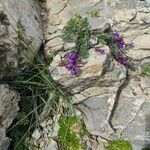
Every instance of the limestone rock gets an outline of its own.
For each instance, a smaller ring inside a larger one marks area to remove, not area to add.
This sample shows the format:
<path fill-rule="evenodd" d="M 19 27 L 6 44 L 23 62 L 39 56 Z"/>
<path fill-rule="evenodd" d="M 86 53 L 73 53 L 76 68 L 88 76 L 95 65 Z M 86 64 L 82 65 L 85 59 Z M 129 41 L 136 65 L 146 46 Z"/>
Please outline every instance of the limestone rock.
<path fill-rule="evenodd" d="M 10 139 L 6 137 L 5 132 L 6 128 L 7 130 L 8 128 L 17 115 L 18 109 L 19 111 L 18 103 L 20 99 L 20 97 L 18 93 L 10 89 L 8 85 L 2 85 L 1 83 L 0 88 L 0 149 L 3 150 L 7 150 L 8 147 L 10 142 Z"/>
<path fill-rule="evenodd" d="M 3 150 L 7 150 L 9 146 L 10 142 L 10 140 L 7 136 L 6 138 L 6 132 L 4 128 L 0 128 L 0 149 Z"/>
<path fill-rule="evenodd" d="M 114 15 L 114 19 L 118 22 L 125 21 L 123 22 L 128 22 L 132 20 L 136 15 L 136 10 L 134 9 L 127 9 L 125 10 L 116 10 L 115 14 Z"/>
<path fill-rule="evenodd" d="M 50 142 L 47 147 L 46 150 L 58 150 L 58 148 L 57 143 L 53 140 L 51 138 Z"/>
<path fill-rule="evenodd" d="M 107 46 L 106 48 L 105 46 L 106 51 L 106 55 L 102 55 L 97 52 L 93 49 L 89 51 L 89 57 L 86 61 L 87 63 L 81 67 L 81 71 L 82 71 L 81 75 L 77 77 L 72 76 L 70 73 L 64 66 L 60 67 L 59 66 L 60 60 L 61 62 L 61 57 L 59 54 L 55 56 L 52 63 L 50 66 L 51 76 L 52 74 L 53 79 L 64 86 L 65 88 L 70 89 L 70 87 L 72 87 L 71 90 L 72 93 L 78 92 L 87 87 L 90 86 L 98 81 L 100 77 L 105 70 L 109 65 L 109 59 L 110 51 Z"/>
<path fill-rule="evenodd" d="M 32 137 L 33 138 L 37 140 L 41 137 L 41 134 L 39 130 L 37 129 L 33 132 Z"/>
<path fill-rule="evenodd" d="M 0 52 L 0 69 L 0 78 L 4 76 L 7 73 L 10 73 L 10 71 L 8 72 L 8 68 L 10 68 L 13 70 L 22 69 L 26 66 L 27 62 L 24 58 L 24 53 L 28 54 L 28 58 L 29 60 L 33 58 L 33 52 L 37 52 L 42 44 L 43 38 L 42 24 L 39 12 L 40 8 L 38 3 L 33 0 L 22 1 L 12 0 L 0 0 Z M 27 48 L 30 47 L 31 49 Z M 23 43 L 25 44 L 20 44 Z"/>
<path fill-rule="evenodd" d="M 131 79 L 127 84 L 122 90 L 122 92 L 120 96 L 117 108 L 114 114 L 114 116 L 112 120 L 113 127 L 115 128 L 117 132 L 116 133 L 118 138 L 120 137 L 127 140 L 131 141 L 134 150 L 140 150 L 148 144 L 149 144 L 150 140 L 149 136 L 150 134 L 148 124 L 149 122 L 148 117 L 150 113 L 149 109 L 150 105 L 149 99 L 150 99 L 149 95 L 143 93 L 144 90 L 146 90 L 147 86 L 146 87 L 145 81 L 149 82 L 150 80 L 150 79 L 142 79 L 142 84 L 143 90 L 141 87 L 141 83 L 136 79 Z"/>

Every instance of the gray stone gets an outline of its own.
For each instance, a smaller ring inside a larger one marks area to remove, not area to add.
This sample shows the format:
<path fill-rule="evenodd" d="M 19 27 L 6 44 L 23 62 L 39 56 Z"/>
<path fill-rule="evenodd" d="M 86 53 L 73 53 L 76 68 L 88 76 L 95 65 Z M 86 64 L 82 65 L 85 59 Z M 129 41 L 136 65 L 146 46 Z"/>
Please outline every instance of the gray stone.
<path fill-rule="evenodd" d="M 50 142 L 45 150 L 58 150 L 58 148 L 57 143 L 53 140 L 51 138 Z"/>
<path fill-rule="evenodd" d="M 140 150 L 148 144 L 149 144 L 150 140 L 149 135 L 150 137 L 149 124 L 149 120 L 148 120 L 150 112 L 149 110 L 150 104 L 149 100 L 150 98 L 146 93 L 146 96 L 143 92 L 146 88 L 145 82 L 143 78 L 142 81 L 142 85 L 143 89 L 141 89 L 141 84 L 138 80 L 134 79 L 130 79 L 132 80 L 128 82 L 126 87 L 122 89 L 122 92 L 119 99 L 118 105 L 113 117 L 112 122 L 113 127 L 116 129 L 116 135 L 112 136 L 114 137 L 126 139 L 130 141 L 131 141 L 134 150 Z M 147 82 L 149 82 L 148 80 L 147 78 Z"/>
<path fill-rule="evenodd" d="M 14 120 L 17 115 L 18 109 L 19 111 L 18 103 L 20 99 L 20 98 L 19 94 L 15 91 L 10 89 L 8 85 L 2 85 L 1 83 L 0 88 L 0 149 L 3 150 L 7 150 L 8 147 L 10 142 L 10 139 L 6 137 L 5 132 L 11 124 L 13 120 Z"/>
<path fill-rule="evenodd" d="M 27 64 L 27 63 L 24 57 L 25 54 L 28 54 L 28 58 L 29 60 L 33 58 L 33 52 L 37 52 L 39 49 L 42 43 L 43 39 L 43 35 L 42 24 L 41 19 L 39 13 L 40 8 L 38 3 L 33 0 L 22 1 L 14 0 L 0 0 L 0 37 L 1 35 L 0 42 L 0 65 L 1 71 L 0 76 L 3 77 L 7 72 L 8 74 L 8 65 L 12 70 L 23 69 Z M 18 35 L 18 33 L 19 32 L 22 34 Z M 23 44 L 20 43 L 25 43 Z"/>
<path fill-rule="evenodd" d="M 71 75 L 71 74 L 64 66 L 60 67 L 59 64 L 61 61 L 61 56 L 59 56 L 59 54 L 55 57 L 54 57 L 53 61 L 50 66 L 50 68 L 51 74 L 54 80 L 61 84 L 71 92 L 74 93 L 76 93 L 95 84 L 99 84 L 101 81 L 104 82 L 102 74 L 107 70 L 109 70 L 109 65 L 110 59 L 109 61 L 110 52 L 109 48 L 105 46 L 104 47 L 105 51 L 106 49 L 106 54 L 104 55 L 102 55 L 97 52 L 93 49 L 89 51 L 89 58 L 87 58 L 86 63 L 81 68 L 82 74 L 81 72 L 80 76 L 75 77 Z M 118 78 L 124 78 L 125 74 L 124 76 L 125 71 L 124 67 L 120 66 L 119 67 L 116 63 L 112 63 L 113 68 L 112 70 L 114 74 L 114 78 L 108 83 L 109 82 L 107 79 L 108 79 L 113 76 L 111 70 L 104 76 L 107 78 L 105 78 L 107 83 L 105 84 L 113 84 L 113 82 L 116 82 L 115 79 L 118 80 Z M 56 57 L 58 58 L 60 59 L 56 59 Z M 116 79 L 116 75 L 117 73 L 117 77 Z"/>

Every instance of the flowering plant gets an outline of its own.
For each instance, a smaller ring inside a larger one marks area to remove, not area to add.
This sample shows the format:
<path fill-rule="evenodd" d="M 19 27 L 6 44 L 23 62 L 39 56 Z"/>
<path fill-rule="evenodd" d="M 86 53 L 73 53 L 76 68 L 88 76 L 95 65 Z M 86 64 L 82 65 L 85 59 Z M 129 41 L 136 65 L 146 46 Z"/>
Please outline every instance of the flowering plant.
<path fill-rule="evenodd" d="M 74 42 L 76 43 L 76 48 L 72 50 L 64 56 L 64 60 L 60 63 L 60 66 L 64 66 L 70 71 L 72 75 L 79 75 L 80 71 L 80 68 L 82 63 L 82 59 L 87 58 L 89 54 L 89 49 L 93 48 L 94 49 L 100 53 L 102 55 L 106 54 L 105 53 L 105 49 L 101 47 L 98 47 L 89 40 L 90 38 L 90 31 L 89 24 L 86 18 L 82 18 L 81 16 L 76 15 L 75 18 L 70 19 L 67 24 L 64 28 L 62 33 L 62 37 L 63 41 L 67 43 Z M 113 31 L 109 29 L 109 30 L 102 32 L 100 35 L 96 36 L 95 34 L 95 37 L 97 37 L 97 44 L 102 43 L 109 46 L 110 50 L 111 50 L 112 54 L 117 61 L 122 65 L 127 65 L 127 59 L 125 55 L 126 50 L 127 50 L 134 47 L 134 44 L 132 43 L 125 43 L 124 39 L 120 32 L 113 32 Z"/>

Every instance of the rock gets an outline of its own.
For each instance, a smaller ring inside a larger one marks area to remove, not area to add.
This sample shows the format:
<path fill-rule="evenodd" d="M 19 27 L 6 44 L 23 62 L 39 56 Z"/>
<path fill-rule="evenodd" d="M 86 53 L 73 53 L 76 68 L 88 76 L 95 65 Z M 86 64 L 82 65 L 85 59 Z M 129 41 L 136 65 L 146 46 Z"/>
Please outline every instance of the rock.
<path fill-rule="evenodd" d="M 86 148 L 84 149 L 89 150 L 105 150 L 104 142 L 105 144 L 106 142 L 107 141 L 103 142 L 105 141 L 100 138 L 101 137 L 92 136 L 92 138 L 87 140 L 86 141 Z"/>
<path fill-rule="evenodd" d="M 23 2 L 15 0 L 0 0 L 0 34 L 1 37 L 0 42 L 0 58 L 1 58 L 0 62 L 1 70 L 0 77 L 2 77 L 8 73 L 10 73 L 10 71 L 8 71 L 8 66 L 13 70 L 13 74 L 16 69 L 23 69 L 26 65 L 27 67 L 27 62 L 24 58 L 24 55 L 27 54 L 29 55 L 28 60 L 32 59 L 33 57 L 32 51 L 36 52 L 40 49 L 43 39 L 43 37 L 42 24 L 39 12 L 40 8 L 38 3 L 33 0 L 28 0 Z M 23 43 L 25 44 L 21 44 L 21 42 Z"/>
<path fill-rule="evenodd" d="M 149 77 L 140 77 L 138 72 L 144 65 L 150 65 L 150 48 L 149 41 L 150 29 L 149 25 L 150 21 L 150 9 L 145 6 L 145 1 L 129 0 L 119 0 L 109 1 L 89 0 L 85 1 L 77 0 L 67 1 L 55 0 L 47 0 L 47 4 L 50 11 L 48 18 L 51 25 L 49 26 L 45 38 L 50 39 L 47 43 L 48 47 L 45 51 L 53 58 L 53 60 L 49 68 L 52 78 L 61 85 L 67 92 L 71 93 L 72 99 L 72 103 L 76 105 L 79 111 L 83 113 L 84 122 L 89 132 L 96 137 L 93 141 L 89 140 L 86 141 L 87 149 L 100 150 L 104 150 L 104 144 L 99 137 L 110 139 L 123 139 L 131 141 L 134 150 L 140 150 L 150 143 L 149 122 L 149 109 L 150 105 L 149 101 L 150 97 Z M 72 44 L 65 44 L 57 38 L 57 32 L 62 30 L 67 21 L 76 14 L 79 14 L 84 17 L 88 18 L 92 30 L 91 33 L 98 33 L 93 31 L 104 30 L 104 26 L 107 22 L 113 26 L 113 30 L 121 31 L 126 41 L 130 43 L 133 42 L 136 46 L 132 49 L 128 50 L 126 54 L 128 59 L 129 68 L 126 68 L 118 63 L 114 60 L 108 47 L 104 46 L 106 50 L 106 55 L 100 55 L 92 49 L 90 50 L 88 59 L 84 60 L 81 69 L 82 72 L 80 76 L 73 77 L 65 67 L 60 67 L 59 64 L 64 56 L 65 54 L 65 50 L 69 48 L 73 48 Z M 92 17 L 88 14 L 92 11 L 96 11 L 101 15 L 97 17 Z M 133 74 L 132 69 L 136 69 Z M 57 46 L 60 41 L 61 45 Z M 57 4 L 56 9 L 53 8 Z M 61 2 L 61 4 L 57 3 Z"/>
<path fill-rule="evenodd" d="M 16 92 L 10 89 L 8 85 L 2 85 L 1 83 L 0 88 L 0 114 L 1 122 L 1 126 L 3 126 L 7 128 L 9 127 L 13 120 L 17 115 L 18 109 L 19 111 L 18 103 L 20 99 L 20 95 Z"/>
<path fill-rule="evenodd" d="M 50 142 L 45 150 L 58 150 L 58 148 L 57 143 L 53 140 L 51 138 Z"/>
<path fill-rule="evenodd" d="M 150 35 L 148 34 L 144 34 L 142 35 L 136 36 L 138 37 L 134 39 L 133 42 L 135 46 L 134 48 L 128 51 L 127 56 L 131 58 L 133 59 L 131 60 L 135 63 L 133 64 L 139 63 L 136 65 L 137 67 L 142 66 L 142 62 L 141 61 L 150 57 L 150 43 L 149 45 Z"/>
<path fill-rule="evenodd" d="M 64 50 L 75 49 L 76 48 L 76 44 L 74 43 L 65 43 L 64 46 Z"/>
<path fill-rule="evenodd" d="M 18 109 L 19 111 L 18 103 L 20 99 L 20 95 L 15 91 L 10 89 L 8 85 L 4 85 L 0 84 L 0 149 L 3 150 L 7 150 L 9 146 L 10 142 L 10 139 L 6 137 L 6 133 L 5 133 L 8 128 L 17 115 Z"/>
<path fill-rule="evenodd" d="M 84 89 L 82 88 L 88 88 L 86 87 L 90 86 L 98 81 L 100 77 L 104 71 L 105 70 L 109 67 L 109 59 L 110 51 L 108 47 L 104 47 L 106 51 L 106 54 L 104 55 L 99 54 L 99 53 L 94 50 L 93 49 L 89 51 L 89 57 L 86 61 L 88 62 L 82 67 L 81 68 L 82 74 L 78 77 L 73 77 L 68 70 L 64 67 L 59 67 L 59 65 L 60 61 L 59 61 L 54 57 L 53 61 L 54 60 L 50 66 L 50 68 L 51 74 L 54 80 L 63 85 L 65 88 L 70 89 L 72 93 L 75 93 L 80 91 Z M 57 56 L 59 55 L 59 53 L 56 57 L 60 59 L 61 57 L 62 56 Z M 88 79 L 92 78 L 91 79 L 91 80 Z M 70 88 L 71 87 L 73 88 Z"/>
<path fill-rule="evenodd" d="M 149 5 L 150 7 L 150 0 L 145 0 L 145 1 L 148 7 Z"/>
<path fill-rule="evenodd" d="M 4 128 L 0 128 L 0 149 L 3 150 L 7 150 L 9 146 L 10 142 L 10 140 L 7 136 L 6 138 L 6 132 Z"/>
<path fill-rule="evenodd" d="M 36 141 L 37 140 L 41 137 L 41 134 L 39 130 L 37 129 L 36 128 L 32 135 L 32 139 L 33 137 Z"/>
<path fill-rule="evenodd" d="M 50 48 L 51 47 L 55 47 L 63 44 L 63 42 L 61 38 L 59 37 L 57 37 L 52 39 L 45 45 Z"/>
<path fill-rule="evenodd" d="M 4 25 L 0 25 L 0 37 L 6 34 L 6 27 Z"/>
<path fill-rule="evenodd" d="M 128 9 L 124 10 L 116 10 L 116 11 L 113 17 L 114 17 L 114 19 L 118 22 L 125 21 L 123 22 L 128 22 L 132 20 L 136 15 L 136 10 L 134 9 Z"/>
<path fill-rule="evenodd" d="M 149 144 L 150 140 L 149 135 L 150 135 L 148 121 L 149 123 L 148 117 L 150 112 L 149 109 L 150 106 L 149 97 L 150 99 L 149 95 L 143 93 L 143 88 L 142 90 L 141 88 L 141 84 L 138 80 L 134 79 L 131 79 L 123 89 L 119 99 L 118 105 L 113 117 L 112 122 L 113 127 L 116 129 L 116 133 L 115 137 L 126 139 L 130 141 L 131 141 L 134 150 L 140 150 L 148 144 Z M 145 87 L 146 87 L 144 83 L 147 80 L 148 83 L 150 80 L 146 79 L 142 79 L 142 87 Z"/>
<path fill-rule="evenodd" d="M 142 35 L 139 35 L 133 42 L 135 45 L 135 49 L 140 50 L 150 50 L 150 45 L 149 41 L 150 39 L 150 35 L 146 34 Z"/>
<path fill-rule="evenodd" d="M 109 123 L 109 121 L 110 113 L 114 104 L 115 100 L 115 95 L 117 88 L 114 87 L 114 89 L 108 88 L 104 88 L 100 87 L 96 89 L 99 89 L 99 93 L 97 93 L 94 97 L 94 94 L 88 98 L 87 98 L 80 104 L 78 106 L 81 110 L 82 113 L 83 111 L 85 116 L 84 121 L 87 129 L 91 134 L 101 136 L 106 138 L 110 137 L 108 136 L 114 132 L 111 127 Z M 92 94 L 92 89 L 91 92 Z M 88 95 L 86 96 L 88 97 Z M 90 92 L 90 89 L 89 90 Z"/>

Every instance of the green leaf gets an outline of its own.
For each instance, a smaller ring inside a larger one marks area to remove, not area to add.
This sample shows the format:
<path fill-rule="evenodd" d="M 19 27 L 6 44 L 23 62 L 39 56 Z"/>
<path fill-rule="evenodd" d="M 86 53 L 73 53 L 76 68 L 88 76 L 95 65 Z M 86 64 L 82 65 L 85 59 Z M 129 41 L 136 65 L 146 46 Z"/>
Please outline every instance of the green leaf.
<path fill-rule="evenodd" d="M 150 66 L 144 66 L 142 70 L 142 73 L 145 75 L 150 76 Z"/>
<path fill-rule="evenodd" d="M 106 150 L 133 150 L 131 145 L 128 141 L 122 140 L 115 140 L 117 141 L 113 140 L 115 141 L 109 141 L 108 146 L 107 145 Z"/>
<path fill-rule="evenodd" d="M 76 15 L 76 16 L 68 21 L 62 32 L 62 37 L 63 41 L 67 43 L 74 42 L 76 43 L 76 48 L 79 52 L 79 53 L 82 58 L 86 58 L 88 57 L 89 49 L 89 29 L 90 31 L 89 24 L 87 18 L 83 18 L 79 15 Z"/>

